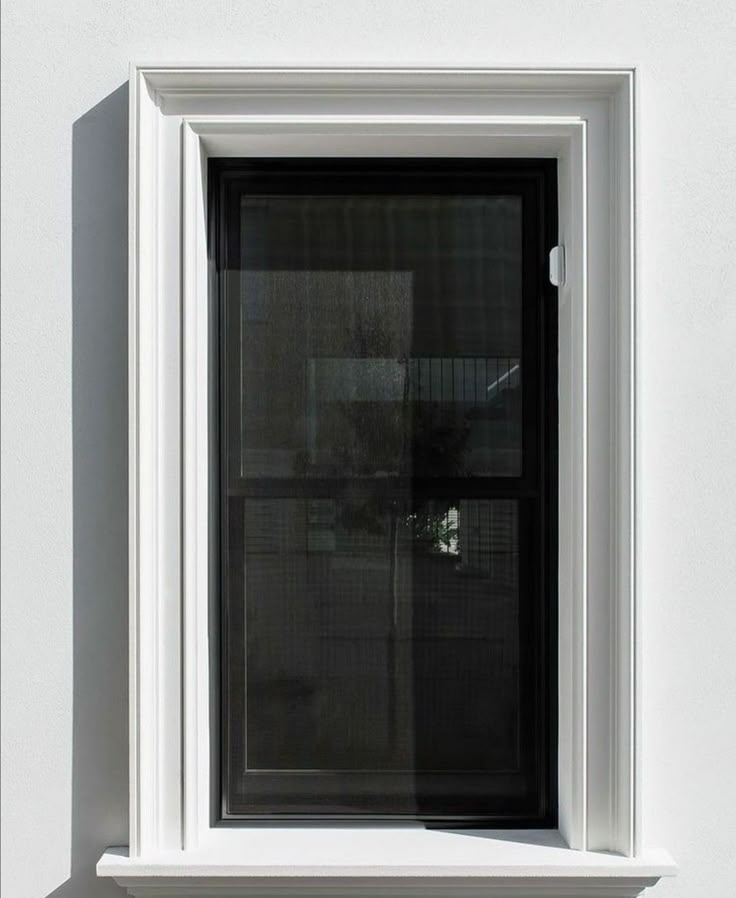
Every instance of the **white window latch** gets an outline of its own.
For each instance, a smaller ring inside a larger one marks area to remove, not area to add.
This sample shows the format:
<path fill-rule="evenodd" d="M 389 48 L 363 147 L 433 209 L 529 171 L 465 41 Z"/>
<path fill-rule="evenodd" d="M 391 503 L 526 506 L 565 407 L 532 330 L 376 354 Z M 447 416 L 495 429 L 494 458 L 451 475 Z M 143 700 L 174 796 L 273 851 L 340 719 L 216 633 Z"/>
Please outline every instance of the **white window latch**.
<path fill-rule="evenodd" d="M 557 287 L 564 285 L 565 281 L 565 248 L 561 244 L 551 249 L 549 255 L 549 276 L 551 284 Z"/>

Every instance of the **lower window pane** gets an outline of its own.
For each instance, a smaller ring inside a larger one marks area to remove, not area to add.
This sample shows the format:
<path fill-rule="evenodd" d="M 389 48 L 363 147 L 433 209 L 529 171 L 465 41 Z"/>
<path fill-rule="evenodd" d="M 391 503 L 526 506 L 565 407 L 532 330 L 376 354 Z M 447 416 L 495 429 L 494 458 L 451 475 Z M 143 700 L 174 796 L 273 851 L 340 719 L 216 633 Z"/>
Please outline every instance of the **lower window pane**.
<path fill-rule="evenodd" d="M 505 810 L 516 801 L 521 814 L 532 784 L 528 757 L 521 751 L 534 713 L 520 671 L 529 619 L 520 588 L 520 553 L 524 539 L 519 500 L 420 500 L 360 484 L 336 498 L 230 498 L 232 535 L 230 576 L 239 589 L 231 613 L 240 617 L 242 629 L 230 620 L 235 637 L 230 673 L 230 698 L 244 711 L 229 718 L 245 722 L 228 733 L 231 813 L 427 813 L 470 812 L 480 798 L 485 811 L 501 793 Z"/>

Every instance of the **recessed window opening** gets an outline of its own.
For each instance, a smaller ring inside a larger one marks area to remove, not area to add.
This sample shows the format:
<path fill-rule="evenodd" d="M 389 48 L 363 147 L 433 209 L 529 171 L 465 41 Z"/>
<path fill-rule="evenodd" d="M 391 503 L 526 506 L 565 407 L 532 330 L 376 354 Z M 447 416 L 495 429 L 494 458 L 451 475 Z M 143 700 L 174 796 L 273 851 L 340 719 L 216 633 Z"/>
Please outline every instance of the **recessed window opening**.
<path fill-rule="evenodd" d="M 216 335 L 212 372 L 216 411 L 218 582 L 212 610 L 221 641 L 214 678 L 220 685 L 213 752 L 220 766 L 214 785 L 222 821 L 422 820 L 431 825 L 556 826 L 557 388 L 557 303 L 544 266 L 557 234 L 556 161 L 545 159 L 342 159 L 211 159 L 209 165 L 213 319 Z"/>

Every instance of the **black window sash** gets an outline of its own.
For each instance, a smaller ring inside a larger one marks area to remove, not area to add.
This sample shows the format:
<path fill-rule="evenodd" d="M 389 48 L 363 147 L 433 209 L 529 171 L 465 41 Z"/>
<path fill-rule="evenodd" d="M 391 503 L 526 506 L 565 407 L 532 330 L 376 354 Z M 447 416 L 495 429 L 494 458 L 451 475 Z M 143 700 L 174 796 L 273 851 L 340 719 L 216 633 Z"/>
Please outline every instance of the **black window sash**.
<path fill-rule="evenodd" d="M 213 446 L 221 461 L 212 467 L 214 556 L 217 575 L 212 579 L 211 632 L 221 634 L 213 643 L 213 715 L 212 739 L 212 823 L 238 825 L 251 821 L 368 820 L 420 819 L 431 825 L 547 827 L 556 826 L 557 604 L 557 319 L 556 292 L 545 276 L 547 254 L 556 241 L 556 162 L 552 160 L 404 160 L 247 160 L 211 159 L 209 167 L 209 236 L 212 265 L 212 321 L 211 381 Z M 433 793 L 446 785 L 433 774 L 381 773 L 378 778 L 401 785 L 402 776 L 416 797 L 416 814 L 383 814 L 380 791 L 375 800 L 376 811 L 370 809 L 375 780 L 361 793 L 361 774 L 289 774 L 291 787 L 327 804 L 356 788 L 367 813 L 281 813 L 271 810 L 279 774 L 252 775 L 248 791 L 259 810 L 240 810 L 229 764 L 233 746 L 244 741 L 246 722 L 242 713 L 245 660 L 242 502 L 254 497 L 317 498 L 342 494 L 349 483 L 347 478 L 242 478 L 233 475 L 222 452 L 232 408 L 223 399 L 238 392 L 227 389 L 227 375 L 221 364 L 227 340 L 237 338 L 236 330 L 225 326 L 225 300 L 240 269 L 240 203 L 242 194 L 266 196 L 310 194 L 421 195 L 521 195 L 523 204 L 522 349 L 523 366 L 522 473 L 520 477 L 387 478 L 382 487 L 391 494 L 474 500 L 513 499 L 519 502 L 519 543 L 521 556 L 519 593 L 521 625 L 533 637 L 520 641 L 522 688 L 530 698 L 522 728 L 523 766 L 532 772 L 533 795 L 513 796 L 502 776 L 486 775 L 482 795 L 467 791 L 454 813 L 423 812 L 423 806 L 433 807 Z"/>

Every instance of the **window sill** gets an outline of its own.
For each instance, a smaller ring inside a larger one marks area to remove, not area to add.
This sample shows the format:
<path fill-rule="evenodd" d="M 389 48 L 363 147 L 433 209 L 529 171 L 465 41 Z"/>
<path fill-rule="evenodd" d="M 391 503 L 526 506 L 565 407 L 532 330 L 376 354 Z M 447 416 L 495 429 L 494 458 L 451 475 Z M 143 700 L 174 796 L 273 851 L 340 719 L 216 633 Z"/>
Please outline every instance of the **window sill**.
<path fill-rule="evenodd" d="M 632 898 L 664 876 L 675 874 L 675 865 L 665 851 L 656 851 L 635 859 L 602 852 L 582 852 L 569 849 L 556 831 L 445 831 L 385 828 L 368 829 L 264 828 L 251 830 L 244 841 L 243 830 L 218 830 L 218 844 L 193 851 L 167 852 L 131 859 L 126 848 L 109 848 L 97 865 L 98 876 L 112 878 L 133 896 L 258 896 L 326 895 L 335 896 L 415 896 L 512 895 L 516 898 L 572 898 Z"/>

